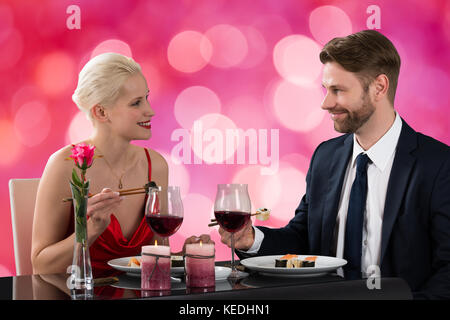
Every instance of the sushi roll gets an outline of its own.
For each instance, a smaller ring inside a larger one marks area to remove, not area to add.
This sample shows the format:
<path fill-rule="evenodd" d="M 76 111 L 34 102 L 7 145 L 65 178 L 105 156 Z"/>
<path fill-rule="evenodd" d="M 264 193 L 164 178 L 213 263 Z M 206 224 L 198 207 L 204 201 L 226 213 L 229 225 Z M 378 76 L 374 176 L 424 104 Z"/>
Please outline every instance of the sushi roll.
<path fill-rule="evenodd" d="M 172 255 L 171 258 L 171 267 L 175 268 L 176 267 L 184 267 L 184 260 L 183 256 Z"/>
<path fill-rule="evenodd" d="M 303 267 L 313 267 L 315 266 L 315 262 L 313 261 L 308 261 L 304 260 L 302 266 Z"/>
<path fill-rule="evenodd" d="M 132 257 L 129 261 L 127 265 L 129 267 L 139 267 L 140 269 L 141 264 L 140 260 L 135 257 Z"/>
<path fill-rule="evenodd" d="M 294 254 L 287 254 L 278 259 L 275 259 L 275 267 L 280 267 L 285 268 L 289 267 L 287 265 L 289 260 L 295 258 L 299 257 L 298 256 Z"/>
<path fill-rule="evenodd" d="M 317 258 L 318 257 L 314 256 L 307 257 L 303 260 L 299 259 L 297 255 L 293 254 L 287 254 L 278 259 L 275 259 L 275 267 L 284 268 L 289 268 L 287 269 L 296 268 L 311 267 L 315 267 L 315 262 Z"/>
<path fill-rule="evenodd" d="M 285 260 L 277 259 L 275 261 L 275 267 L 286 268 L 287 266 L 287 261 L 289 260 L 283 259 Z"/>
<path fill-rule="evenodd" d="M 315 267 L 315 262 L 317 258 L 316 256 L 312 256 L 310 257 L 306 257 L 303 262 L 303 267 Z"/>

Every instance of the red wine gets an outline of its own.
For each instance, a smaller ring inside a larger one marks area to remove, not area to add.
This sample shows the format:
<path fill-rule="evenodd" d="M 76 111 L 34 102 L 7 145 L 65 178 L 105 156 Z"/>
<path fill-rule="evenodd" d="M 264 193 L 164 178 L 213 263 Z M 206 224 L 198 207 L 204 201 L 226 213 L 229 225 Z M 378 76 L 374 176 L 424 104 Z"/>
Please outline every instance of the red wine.
<path fill-rule="evenodd" d="M 164 237 L 168 237 L 174 234 L 180 227 L 184 217 L 165 215 L 146 215 L 146 221 L 153 231 L 159 235 Z"/>
<path fill-rule="evenodd" d="M 217 221 L 226 231 L 231 232 L 237 232 L 249 221 L 250 217 L 250 213 L 246 212 L 230 211 L 215 211 L 215 216 Z"/>

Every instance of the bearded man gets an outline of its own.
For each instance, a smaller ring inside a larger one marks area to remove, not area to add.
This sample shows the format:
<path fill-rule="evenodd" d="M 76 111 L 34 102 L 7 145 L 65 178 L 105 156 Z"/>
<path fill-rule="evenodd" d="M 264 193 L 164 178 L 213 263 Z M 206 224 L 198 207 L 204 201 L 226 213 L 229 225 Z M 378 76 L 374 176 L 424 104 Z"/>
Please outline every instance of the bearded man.
<path fill-rule="evenodd" d="M 321 143 L 313 154 L 306 179 L 307 187 L 293 218 L 285 227 L 277 229 L 252 226 L 251 221 L 240 231 L 235 234 L 235 245 L 240 256 L 296 253 L 300 254 L 334 256 L 346 259 L 347 263 L 341 271 L 346 279 L 358 279 L 370 276 L 372 270 L 380 270 L 382 277 L 401 277 L 408 283 L 415 298 L 450 298 L 450 157 L 449 146 L 413 130 L 395 110 L 394 102 L 400 68 L 400 57 L 392 42 L 376 30 L 366 30 L 341 38 L 335 38 L 326 44 L 320 54 L 320 60 L 324 65 L 322 83 L 326 93 L 321 107 L 330 114 L 335 130 L 345 135 Z M 230 234 L 220 227 L 221 241 L 230 246 Z"/>

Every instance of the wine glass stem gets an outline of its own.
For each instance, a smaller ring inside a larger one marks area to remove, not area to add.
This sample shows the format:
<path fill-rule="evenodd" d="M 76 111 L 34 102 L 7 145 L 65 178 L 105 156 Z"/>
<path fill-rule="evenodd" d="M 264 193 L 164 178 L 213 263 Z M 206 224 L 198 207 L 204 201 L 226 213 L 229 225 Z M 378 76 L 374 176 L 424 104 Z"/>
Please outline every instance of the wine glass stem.
<path fill-rule="evenodd" d="M 234 233 L 231 233 L 231 253 L 232 261 L 231 263 L 232 273 L 236 273 L 237 271 L 235 264 L 234 254 L 235 250 L 234 237 Z"/>

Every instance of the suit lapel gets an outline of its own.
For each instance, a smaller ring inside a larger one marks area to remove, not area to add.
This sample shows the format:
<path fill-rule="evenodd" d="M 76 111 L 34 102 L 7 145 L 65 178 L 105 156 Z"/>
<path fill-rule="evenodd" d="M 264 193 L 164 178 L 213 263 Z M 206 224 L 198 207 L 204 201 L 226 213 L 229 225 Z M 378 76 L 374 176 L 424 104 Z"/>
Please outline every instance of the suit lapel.
<path fill-rule="evenodd" d="M 402 119 L 402 128 L 397 147 L 393 164 L 390 175 L 387 189 L 383 219 L 381 241 L 381 246 L 380 265 L 382 265 L 383 260 L 394 224 L 399 212 L 400 207 L 407 187 L 410 174 L 414 166 L 416 159 L 411 153 L 417 146 L 417 136 L 415 131 Z"/>
<path fill-rule="evenodd" d="M 344 140 L 341 146 L 336 149 L 330 167 L 328 185 L 329 183 L 326 199 L 324 206 L 324 211 L 322 225 L 321 254 L 329 255 L 330 253 L 333 234 L 334 232 L 343 182 L 348 163 L 353 151 L 353 134 L 349 134 Z"/>

